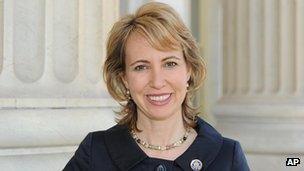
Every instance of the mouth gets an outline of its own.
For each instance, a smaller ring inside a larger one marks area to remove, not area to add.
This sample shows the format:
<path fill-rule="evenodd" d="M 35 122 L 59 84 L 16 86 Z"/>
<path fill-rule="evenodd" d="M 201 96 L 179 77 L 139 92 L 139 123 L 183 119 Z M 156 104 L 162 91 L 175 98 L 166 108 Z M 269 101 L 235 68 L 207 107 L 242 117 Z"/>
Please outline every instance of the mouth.
<path fill-rule="evenodd" d="M 149 102 L 154 105 L 161 106 L 166 104 L 169 103 L 169 102 L 171 98 L 172 93 L 166 93 L 162 94 L 158 94 L 148 95 L 146 96 Z"/>

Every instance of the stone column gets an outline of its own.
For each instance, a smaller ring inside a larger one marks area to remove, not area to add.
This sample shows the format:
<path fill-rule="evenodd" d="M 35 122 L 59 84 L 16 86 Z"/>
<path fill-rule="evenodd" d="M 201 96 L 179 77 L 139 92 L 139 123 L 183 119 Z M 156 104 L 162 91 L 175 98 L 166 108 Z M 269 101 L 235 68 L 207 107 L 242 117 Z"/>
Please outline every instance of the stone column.
<path fill-rule="evenodd" d="M 252 170 L 286 170 L 285 162 L 287 157 L 299 157 L 304 160 L 304 70 L 304 0 L 219 0 L 213 1 L 207 0 L 203 2 L 207 7 L 204 29 L 206 37 L 201 38 L 207 45 L 203 47 L 209 66 L 209 73 L 205 88 L 208 102 L 208 97 L 212 100 L 209 104 L 208 112 L 212 112 L 217 122 L 217 128 L 226 136 L 240 140 L 245 150 Z M 293 169 L 304 169 L 303 164 Z"/>
<path fill-rule="evenodd" d="M 119 7 L 118 0 L 109 1 L 105 0 L 12 0 L 8 1 L 0 1 L 0 46 L 0 54 L 0 162 L 0 170 L 61 170 L 73 153 L 79 143 L 89 131 L 105 129 L 114 124 L 114 114 L 112 110 L 117 105 L 108 94 L 103 82 L 101 69 L 105 54 L 105 41 L 110 28 L 119 15 Z"/>

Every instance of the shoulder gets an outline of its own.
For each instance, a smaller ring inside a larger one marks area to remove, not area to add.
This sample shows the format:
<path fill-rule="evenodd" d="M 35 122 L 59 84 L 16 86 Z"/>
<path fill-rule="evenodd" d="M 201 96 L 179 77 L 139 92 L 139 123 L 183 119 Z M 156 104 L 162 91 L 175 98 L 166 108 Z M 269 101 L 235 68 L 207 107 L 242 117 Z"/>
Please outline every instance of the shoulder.
<path fill-rule="evenodd" d="M 232 170 L 249 170 L 249 169 L 245 155 L 239 142 L 235 140 L 229 138 L 225 138 L 224 136 L 223 140 L 222 149 L 221 147 L 221 152 L 224 157 L 225 158 L 229 158 L 232 163 L 232 167 L 231 165 Z"/>
<path fill-rule="evenodd" d="M 127 128 L 125 126 L 116 124 L 117 125 L 115 125 L 111 127 L 106 130 L 103 130 L 91 132 L 88 134 L 84 140 L 85 141 L 89 141 L 93 143 L 97 142 L 99 143 L 104 141 L 105 137 L 109 136 L 107 135 L 116 136 L 114 135 L 120 136 L 121 133 L 127 130 Z"/>
<path fill-rule="evenodd" d="M 198 136 L 199 136 L 210 141 L 219 145 L 221 149 L 230 150 L 230 151 L 234 149 L 236 146 L 240 146 L 239 142 L 233 139 L 227 138 L 228 137 L 223 137 L 215 128 L 201 118 L 198 118 L 196 130 L 198 132 Z"/>
<path fill-rule="evenodd" d="M 236 140 L 224 137 L 223 138 L 223 142 L 221 148 L 221 153 L 225 154 L 225 156 L 226 154 L 228 158 L 229 157 L 233 158 L 235 151 L 236 150 L 241 148 L 240 143 L 237 141 Z"/>
<path fill-rule="evenodd" d="M 203 138 L 219 144 L 221 144 L 223 140 L 223 138 L 221 134 L 212 126 L 208 123 L 202 119 L 198 117 L 196 124 L 196 129 L 195 127 L 197 134 L 198 132 L 198 137 L 202 137 Z"/>
<path fill-rule="evenodd" d="M 205 146 L 212 147 L 210 151 L 209 150 L 209 154 L 213 154 L 214 158 L 210 160 L 210 168 L 211 168 L 215 167 L 216 169 L 215 170 L 219 169 L 226 170 L 222 168 L 225 168 L 238 171 L 239 170 L 245 170 L 245 171 L 249 170 L 249 168 L 243 151 L 239 142 L 233 139 L 224 137 L 212 126 L 206 122 L 202 119 L 198 118 L 197 126 L 198 136 L 200 136 L 201 141 Z"/>
<path fill-rule="evenodd" d="M 109 142 L 107 141 L 114 142 L 118 140 L 124 135 L 128 132 L 128 128 L 127 127 L 123 125 L 118 125 L 118 124 L 106 130 L 92 132 L 87 136 L 91 136 L 92 145 L 97 144 L 103 144 Z"/>
<path fill-rule="evenodd" d="M 106 135 L 108 134 L 119 127 L 117 125 L 110 128 L 107 130 L 91 132 L 87 134 L 85 138 L 82 141 L 73 156 L 67 164 L 63 170 L 65 171 L 76 170 L 91 170 L 103 168 L 106 168 L 106 170 L 115 170 L 115 167 L 110 157 L 106 144 Z"/>
<path fill-rule="evenodd" d="M 94 157 L 93 162 L 95 164 L 95 168 L 102 168 L 105 170 L 116 170 L 118 167 L 122 170 L 129 170 L 126 168 L 131 168 L 147 156 L 142 152 L 133 139 L 130 135 L 128 127 L 124 125 L 116 125 L 104 131 L 99 131 L 91 133 L 92 135 L 92 153 Z"/>

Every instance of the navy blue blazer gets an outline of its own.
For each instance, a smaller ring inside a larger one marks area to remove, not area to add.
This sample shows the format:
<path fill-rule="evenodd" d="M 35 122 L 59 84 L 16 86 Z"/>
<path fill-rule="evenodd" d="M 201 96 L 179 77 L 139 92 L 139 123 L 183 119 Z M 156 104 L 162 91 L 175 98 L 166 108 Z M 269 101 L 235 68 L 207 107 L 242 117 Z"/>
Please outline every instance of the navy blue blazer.
<path fill-rule="evenodd" d="M 117 125 L 107 130 L 89 133 L 81 143 L 74 155 L 67 164 L 63 170 L 66 171 L 144 171 L 156 170 L 173 171 L 192 171 L 190 164 L 195 158 L 201 161 L 203 168 L 200 170 L 209 171 L 248 171 L 249 169 L 247 162 L 241 147 L 237 141 L 223 137 L 210 125 L 198 117 L 197 125 L 195 129 L 198 134 L 195 140 L 183 154 L 173 161 L 149 157 L 144 153 L 131 136 L 126 126 L 121 125 Z"/>

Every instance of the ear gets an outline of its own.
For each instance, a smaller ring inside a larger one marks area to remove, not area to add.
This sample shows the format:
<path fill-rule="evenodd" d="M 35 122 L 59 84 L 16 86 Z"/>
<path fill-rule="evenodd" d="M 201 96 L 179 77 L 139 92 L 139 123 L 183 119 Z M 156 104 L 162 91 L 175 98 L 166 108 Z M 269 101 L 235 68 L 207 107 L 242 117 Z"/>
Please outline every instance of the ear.
<path fill-rule="evenodd" d="M 120 77 L 123 82 L 124 86 L 128 89 L 129 89 L 129 85 L 126 78 L 126 74 L 125 73 L 121 73 L 120 76 Z"/>

